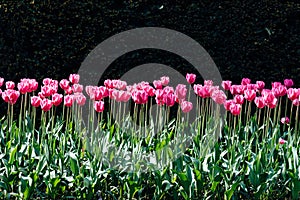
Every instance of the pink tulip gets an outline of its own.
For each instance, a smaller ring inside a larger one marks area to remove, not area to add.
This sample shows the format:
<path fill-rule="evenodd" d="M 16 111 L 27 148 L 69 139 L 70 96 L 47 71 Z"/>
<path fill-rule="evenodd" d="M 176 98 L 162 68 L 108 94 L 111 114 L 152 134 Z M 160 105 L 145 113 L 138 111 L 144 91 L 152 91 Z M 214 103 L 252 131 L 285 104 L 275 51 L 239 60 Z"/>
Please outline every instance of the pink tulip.
<path fill-rule="evenodd" d="M 46 98 L 45 97 L 45 96 L 42 95 L 42 92 L 38 92 L 38 96 L 42 99 Z"/>
<path fill-rule="evenodd" d="M 289 99 L 293 101 L 294 100 L 298 98 L 299 96 L 300 90 L 295 88 L 289 88 L 287 91 L 287 95 Z"/>
<path fill-rule="evenodd" d="M 180 105 L 181 107 L 182 112 L 187 113 L 191 111 L 193 107 L 192 103 L 187 101 L 182 101 Z"/>
<path fill-rule="evenodd" d="M 106 88 L 114 89 L 112 88 L 114 88 L 112 80 L 108 79 L 104 81 L 104 84 Z"/>
<path fill-rule="evenodd" d="M 119 90 L 125 90 L 127 85 L 128 84 L 124 81 L 118 80 L 112 80 L 113 86 L 115 88 Z"/>
<path fill-rule="evenodd" d="M 224 104 L 225 102 L 227 97 L 226 97 L 225 93 L 221 90 L 214 90 L 214 91 L 211 96 L 214 101 L 218 104 Z"/>
<path fill-rule="evenodd" d="M 83 106 L 84 105 L 86 101 L 86 97 L 81 93 L 75 93 L 74 96 L 75 99 L 77 104 L 81 106 Z"/>
<path fill-rule="evenodd" d="M 63 97 L 63 95 L 61 94 L 56 93 L 52 95 L 52 104 L 55 106 L 59 106 L 62 101 Z"/>
<path fill-rule="evenodd" d="M 300 104 L 300 100 L 298 99 L 294 99 L 292 102 L 293 105 L 295 106 L 299 106 Z"/>
<path fill-rule="evenodd" d="M 69 84 L 70 82 L 66 79 L 62 79 L 59 84 L 59 85 L 63 90 L 67 90 L 69 88 Z"/>
<path fill-rule="evenodd" d="M 126 102 L 131 98 L 131 94 L 127 91 L 120 91 L 119 96 L 119 101 L 124 102 Z"/>
<path fill-rule="evenodd" d="M 159 105 L 164 105 L 165 101 L 164 96 L 164 91 L 161 89 L 157 89 L 155 92 L 155 96 L 156 104 Z"/>
<path fill-rule="evenodd" d="M 83 85 L 79 84 L 73 84 L 72 87 L 73 92 L 76 93 L 81 93 L 83 90 Z"/>
<path fill-rule="evenodd" d="M 180 84 L 179 83 L 176 87 L 175 94 L 179 101 L 184 100 L 186 97 L 187 92 L 186 85 Z"/>
<path fill-rule="evenodd" d="M 237 104 L 243 104 L 244 103 L 244 99 L 243 95 L 238 95 L 234 96 L 234 102 Z"/>
<path fill-rule="evenodd" d="M 38 96 L 32 96 L 31 99 L 31 105 L 35 107 L 39 107 L 41 103 L 42 99 Z"/>
<path fill-rule="evenodd" d="M 90 96 L 91 96 L 92 93 L 94 93 L 97 87 L 98 86 L 94 86 L 88 85 L 90 86 L 86 86 L 85 89 L 85 90 L 89 97 Z"/>
<path fill-rule="evenodd" d="M 195 74 L 191 74 L 187 73 L 186 75 L 186 79 L 189 84 L 193 84 L 194 83 L 196 79 L 196 75 Z"/>
<path fill-rule="evenodd" d="M 204 80 L 204 86 L 212 86 L 213 85 L 213 81 L 211 80 Z"/>
<path fill-rule="evenodd" d="M 7 81 L 6 84 L 6 89 L 14 89 L 15 85 L 15 83 L 11 81 Z"/>
<path fill-rule="evenodd" d="M 256 97 L 254 101 L 256 105 L 258 108 L 262 108 L 266 105 L 263 98 L 261 97 Z"/>
<path fill-rule="evenodd" d="M 55 93 L 55 92 L 52 87 L 47 85 L 48 86 L 42 86 L 41 88 L 41 92 L 44 97 L 48 97 Z"/>
<path fill-rule="evenodd" d="M 74 100 L 74 96 L 72 95 L 65 95 L 64 98 L 64 105 L 67 107 L 71 107 L 73 104 Z"/>
<path fill-rule="evenodd" d="M 230 107 L 233 103 L 234 105 L 234 100 L 226 100 L 224 103 L 224 108 L 228 111 L 230 111 Z"/>
<path fill-rule="evenodd" d="M 232 105 L 231 103 L 230 109 L 231 113 L 236 116 L 237 115 L 239 115 L 241 111 L 241 105 L 239 104 L 233 103 Z"/>
<path fill-rule="evenodd" d="M 49 85 L 50 85 L 52 81 L 52 79 L 48 78 L 44 78 L 46 79 L 43 79 L 42 83 L 43 81 L 43 85 L 46 85 L 44 86 Z"/>
<path fill-rule="evenodd" d="M 65 91 L 64 89 L 65 93 L 65 94 L 70 95 L 73 93 L 72 87 L 70 85 Z"/>
<path fill-rule="evenodd" d="M 257 89 L 259 90 L 263 90 L 265 86 L 265 83 L 262 81 L 256 81 Z"/>
<path fill-rule="evenodd" d="M 165 94 L 163 98 L 164 98 L 164 101 L 166 105 L 170 107 L 174 105 L 175 103 L 175 95 L 172 93 L 168 93 L 166 94 Z"/>
<path fill-rule="evenodd" d="M 271 108 L 275 108 L 277 104 L 278 100 L 277 98 L 274 98 L 272 102 L 268 103 L 268 107 Z"/>
<path fill-rule="evenodd" d="M 273 104 L 276 98 L 273 92 L 272 92 L 268 90 L 263 90 L 262 95 L 263 98 L 266 105 Z"/>
<path fill-rule="evenodd" d="M 147 103 L 148 99 L 148 95 L 147 92 L 146 92 L 142 90 L 136 90 L 132 92 L 132 97 L 133 101 L 137 104 L 143 104 Z"/>
<path fill-rule="evenodd" d="M 234 95 L 243 94 L 245 89 L 246 89 L 246 86 L 244 85 L 233 85 L 230 87 L 230 91 L 232 95 Z"/>
<path fill-rule="evenodd" d="M 69 79 L 69 81 L 73 84 L 78 84 L 80 79 L 80 78 L 79 74 L 70 74 Z"/>
<path fill-rule="evenodd" d="M 288 117 L 285 117 L 281 118 L 280 122 L 281 120 L 281 123 L 285 124 L 289 124 L 290 120 Z"/>
<path fill-rule="evenodd" d="M 287 143 L 287 141 L 281 138 L 279 138 L 279 144 L 282 145 L 286 143 Z"/>
<path fill-rule="evenodd" d="M 291 79 L 285 79 L 284 81 L 284 85 L 288 88 L 292 87 L 294 84 L 293 80 Z"/>
<path fill-rule="evenodd" d="M 50 110 L 52 106 L 52 101 L 46 98 L 42 100 L 40 104 L 41 108 L 44 112 L 46 112 Z"/>
<path fill-rule="evenodd" d="M 173 94 L 175 92 L 173 87 L 167 86 L 163 88 L 163 93 L 167 94 L 172 93 Z"/>
<path fill-rule="evenodd" d="M 222 86 L 224 89 L 225 90 L 230 90 L 230 88 L 232 83 L 233 82 L 228 80 L 226 81 L 222 81 Z"/>
<path fill-rule="evenodd" d="M 5 90 L 3 93 L 2 91 L 2 96 L 3 100 L 11 105 L 15 104 L 20 95 L 20 92 L 12 89 L 9 89 Z"/>
<path fill-rule="evenodd" d="M 104 102 L 102 101 L 95 101 L 94 104 L 94 108 L 96 112 L 103 112 L 104 110 Z"/>
<path fill-rule="evenodd" d="M 114 99 L 118 102 L 127 102 L 130 98 L 131 96 L 129 92 L 121 90 L 122 91 L 117 90 L 113 90 L 112 95 L 113 99 Z"/>
<path fill-rule="evenodd" d="M 273 94 L 274 92 L 275 97 L 278 97 L 286 95 L 287 91 L 287 90 L 286 86 L 282 85 L 277 86 L 279 87 L 273 88 L 272 89 Z"/>
<path fill-rule="evenodd" d="M 251 80 L 248 78 L 243 78 L 241 82 L 241 85 L 247 85 L 251 83 Z"/>
<path fill-rule="evenodd" d="M 2 86 L 4 82 L 4 78 L 1 78 L 0 76 L 0 88 Z"/>
<path fill-rule="evenodd" d="M 155 80 L 154 79 L 153 84 L 156 89 L 162 89 L 162 82 L 159 80 Z"/>
<path fill-rule="evenodd" d="M 167 86 L 169 83 L 169 77 L 168 76 L 164 76 L 160 78 L 160 80 L 163 86 Z"/>
<path fill-rule="evenodd" d="M 256 91 L 258 87 L 256 84 L 247 84 L 246 86 L 246 90 L 252 90 Z M 245 93 L 245 90 L 244 91 Z"/>
<path fill-rule="evenodd" d="M 196 89 L 198 89 L 197 94 L 199 96 L 203 98 L 207 98 L 211 96 L 211 91 L 210 93 L 211 89 L 211 86 L 205 85 L 204 86 L 200 86 Z"/>
<path fill-rule="evenodd" d="M 148 85 L 146 87 L 145 85 L 144 91 L 146 91 L 149 97 L 150 96 L 152 97 L 155 96 L 155 90 L 152 86 Z"/>
<path fill-rule="evenodd" d="M 38 82 L 34 79 L 30 79 L 29 82 L 30 88 L 30 92 L 35 91 L 38 89 Z"/>
<path fill-rule="evenodd" d="M 248 89 L 244 91 L 244 98 L 249 101 L 253 101 L 254 100 L 256 96 L 256 92 L 253 90 Z"/>
<path fill-rule="evenodd" d="M 26 81 L 24 81 L 19 83 L 18 82 L 17 87 L 18 89 L 21 94 L 26 94 L 24 93 L 30 92 L 30 86 L 28 82 Z"/>
<path fill-rule="evenodd" d="M 281 82 L 272 82 L 272 88 L 276 88 L 282 85 Z"/>

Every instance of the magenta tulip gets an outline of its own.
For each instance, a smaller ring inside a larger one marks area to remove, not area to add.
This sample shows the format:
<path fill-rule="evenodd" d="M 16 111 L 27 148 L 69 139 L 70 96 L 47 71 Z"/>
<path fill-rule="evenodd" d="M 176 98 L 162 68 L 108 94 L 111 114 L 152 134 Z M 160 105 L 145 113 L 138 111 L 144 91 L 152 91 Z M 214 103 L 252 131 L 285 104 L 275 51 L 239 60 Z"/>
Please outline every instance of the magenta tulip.
<path fill-rule="evenodd" d="M 104 102 L 102 101 L 95 101 L 94 104 L 94 108 L 96 112 L 103 112 L 104 110 Z"/>
<path fill-rule="evenodd" d="M 50 110 L 52 106 L 52 104 L 51 100 L 50 100 L 46 98 L 42 100 L 40 104 L 41 108 L 44 112 L 46 112 Z"/>
<path fill-rule="evenodd" d="M 189 84 L 193 84 L 194 83 L 196 79 L 196 75 L 195 74 L 191 74 L 187 73 L 186 75 L 186 79 Z"/>

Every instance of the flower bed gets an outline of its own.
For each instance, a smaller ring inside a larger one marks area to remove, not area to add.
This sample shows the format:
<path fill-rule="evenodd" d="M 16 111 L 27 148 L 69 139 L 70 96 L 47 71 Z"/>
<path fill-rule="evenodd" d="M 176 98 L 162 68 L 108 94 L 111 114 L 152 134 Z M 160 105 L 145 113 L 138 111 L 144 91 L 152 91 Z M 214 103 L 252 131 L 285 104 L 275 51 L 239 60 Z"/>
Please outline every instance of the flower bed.
<path fill-rule="evenodd" d="M 165 76 L 151 83 L 143 82 L 130 85 L 121 80 L 106 80 L 103 86 L 82 86 L 78 74 L 71 74 L 69 78 L 59 81 L 45 78 L 38 92 L 39 84 L 33 79 L 23 79 L 17 84 L 7 80 L 4 90 L 4 79 L 0 79 L 1 92 L 2 98 L 8 105 L 7 115 L 0 120 L 1 129 L 0 197 L 6 198 L 37 199 L 41 198 L 60 199 L 115 199 L 119 198 L 132 199 L 213 199 L 217 198 L 236 199 L 261 199 L 298 198 L 300 189 L 299 141 L 299 115 L 300 89 L 293 88 L 293 81 L 287 78 L 284 83 L 274 82 L 270 89 L 266 89 L 263 80 L 252 83 L 250 79 L 244 78 L 238 86 L 229 81 L 223 81 L 221 86 L 215 86 L 211 80 L 205 80 L 203 84 L 195 84 L 195 74 L 186 74 L 187 83 L 179 84 L 175 87 L 169 86 L 169 78 Z M 196 118 L 191 121 L 190 112 L 196 112 Z M 155 162 L 148 161 L 149 154 L 153 156 Z M 14 104 L 20 104 L 20 109 L 16 112 Z M 61 116 L 55 112 L 58 108 L 62 109 Z M 193 94 L 196 98 L 195 102 L 191 101 Z M 84 112 L 84 106 L 88 107 L 88 111 Z M 18 118 L 14 118 L 14 113 L 18 113 Z M 176 116 L 171 115 L 172 108 Z M 129 106 L 130 113 L 126 112 Z"/>

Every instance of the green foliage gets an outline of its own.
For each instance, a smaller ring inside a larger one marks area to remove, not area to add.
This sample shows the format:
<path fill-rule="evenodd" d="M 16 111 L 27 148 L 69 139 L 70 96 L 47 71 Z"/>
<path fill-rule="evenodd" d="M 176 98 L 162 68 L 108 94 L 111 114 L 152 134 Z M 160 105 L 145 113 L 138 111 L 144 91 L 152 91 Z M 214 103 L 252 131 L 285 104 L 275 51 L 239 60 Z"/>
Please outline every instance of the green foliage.
<path fill-rule="evenodd" d="M 300 189 L 300 172 L 299 155 L 300 151 L 298 138 L 294 137 L 288 143 L 278 144 L 278 138 L 282 135 L 277 128 L 269 128 L 268 138 L 262 138 L 263 128 L 258 128 L 254 117 L 244 126 L 240 125 L 234 132 L 228 125 L 224 126 L 222 137 L 213 145 L 213 149 L 205 154 L 199 154 L 203 140 L 196 134 L 193 143 L 185 153 L 175 159 L 170 161 L 169 165 L 161 170 L 143 170 L 143 163 L 135 161 L 136 171 L 129 173 L 126 167 L 132 166 L 133 160 L 129 160 L 117 169 L 111 166 L 100 156 L 87 150 L 86 142 L 81 137 L 81 133 L 72 130 L 72 123 L 65 129 L 61 120 L 57 120 L 53 128 L 46 124 L 44 128 L 37 130 L 32 129 L 30 117 L 19 128 L 14 122 L 9 128 L 7 120 L 1 119 L 0 140 L 1 145 L 0 154 L 0 198 L 35 199 L 39 198 L 58 199 L 93 199 L 97 198 L 108 199 L 256 199 L 278 199 L 286 197 L 298 200 Z M 115 124 L 110 126 L 103 125 L 100 133 L 105 135 L 110 144 L 138 153 L 142 151 L 149 152 L 156 150 L 157 156 L 163 157 L 165 145 L 171 142 L 176 135 L 176 131 L 170 127 L 163 131 L 160 136 L 155 138 L 148 136 L 144 138 L 139 138 L 124 132 Z M 111 154 L 111 159 L 115 159 L 115 154 Z M 170 155 L 175 152 L 169 152 Z"/>

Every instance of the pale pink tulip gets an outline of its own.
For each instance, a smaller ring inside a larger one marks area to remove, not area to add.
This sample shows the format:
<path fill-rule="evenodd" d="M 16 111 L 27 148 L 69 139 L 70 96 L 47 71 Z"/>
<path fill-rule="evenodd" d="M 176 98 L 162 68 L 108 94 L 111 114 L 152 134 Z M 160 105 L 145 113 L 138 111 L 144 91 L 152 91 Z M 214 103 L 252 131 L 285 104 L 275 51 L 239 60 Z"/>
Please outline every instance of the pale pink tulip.
<path fill-rule="evenodd" d="M 214 91 L 211 96 L 214 101 L 218 104 L 224 104 L 225 102 L 227 97 L 226 97 L 225 93 L 221 90 L 214 90 Z"/>
<path fill-rule="evenodd" d="M 182 101 L 180 105 L 181 107 L 182 112 L 187 113 L 191 111 L 193 107 L 192 103 L 187 101 Z"/>
<path fill-rule="evenodd" d="M 169 83 L 169 77 L 168 76 L 164 76 L 160 78 L 160 80 L 163 86 L 167 86 Z"/>

